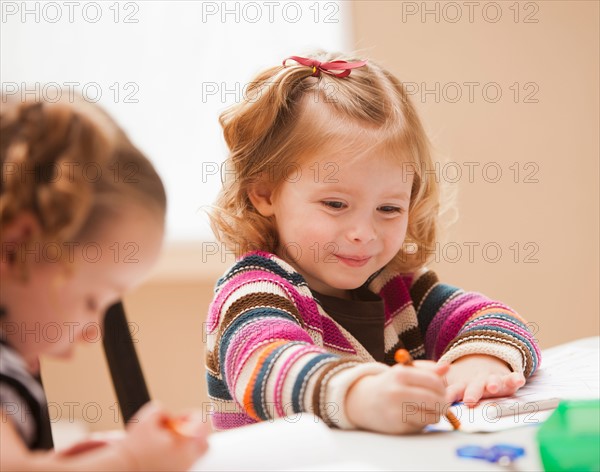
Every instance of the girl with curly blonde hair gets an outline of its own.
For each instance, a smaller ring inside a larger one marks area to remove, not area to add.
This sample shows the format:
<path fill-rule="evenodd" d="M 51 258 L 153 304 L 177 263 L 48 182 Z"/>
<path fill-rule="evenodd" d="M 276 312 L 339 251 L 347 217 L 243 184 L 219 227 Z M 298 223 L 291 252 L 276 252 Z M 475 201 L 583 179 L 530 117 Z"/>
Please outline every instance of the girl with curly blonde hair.
<path fill-rule="evenodd" d="M 64 91 L 60 100 L 52 102 L 30 97 L 23 100 L 2 95 L 0 114 L 0 222 L 1 226 L 0 301 L 0 470 L 185 470 L 207 449 L 206 434 L 200 420 L 191 425 L 191 437 L 177 437 L 165 427 L 166 414 L 163 408 L 151 403 L 141 408 L 123 436 L 112 440 L 93 438 L 60 452 L 54 452 L 47 401 L 39 376 L 39 356 L 69 357 L 77 342 L 89 340 L 90 330 L 99 329 L 107 308 L 144 279 L 157 259 L 163 240 L 166 200 L 164 187 L 151 162 L 137 149 L 114 121 L 98 107 Z"/>
<path fill-rule="evenodd" d="M 535 370 L 539 362 L 539 350 L 523 319 L 512 309 L 487 297 L 443 284 L 426 266 L 436 244 L 440 211 L 440 189 L 434 173 L 429 141 L 414 107 L 400 81 L 379 64 L 340 54 L 319 52 L 308 57 L 293 56 L 259 74 L 247 88 L 245 99 L 224 112 L 220 119 L 229 153 L 225 164 L 227 177 L 210 218 L 216 236 L 239 258 L 218 282 L 209 312 L 206 362 L 209 395 L 214 403 L 212 419 L 215 428 L 224 429 L 302 412 L 312 412 L 332 426 L 396 433 L 412 432 L 438 421 L 448 403 L 460 399 L 473 406 L 480 398 L 513 394 Z M 412 369 L 394 363 L 394 353 L 404 347 L 418 361 Z"/>

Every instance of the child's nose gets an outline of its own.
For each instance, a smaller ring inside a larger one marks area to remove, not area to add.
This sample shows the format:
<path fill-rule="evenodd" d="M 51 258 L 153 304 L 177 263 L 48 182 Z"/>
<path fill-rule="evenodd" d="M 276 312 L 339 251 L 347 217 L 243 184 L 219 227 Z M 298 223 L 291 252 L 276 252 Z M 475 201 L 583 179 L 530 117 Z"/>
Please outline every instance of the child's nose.
<path fill-rule="evenodd" d="M 347 237 L 349 241 L 353 242 L 357 242 L 366 243 L 376 239 L 376 231 L 373 222 L 368 218 L 359 218 L 353 220 L 347 232 Z"/>

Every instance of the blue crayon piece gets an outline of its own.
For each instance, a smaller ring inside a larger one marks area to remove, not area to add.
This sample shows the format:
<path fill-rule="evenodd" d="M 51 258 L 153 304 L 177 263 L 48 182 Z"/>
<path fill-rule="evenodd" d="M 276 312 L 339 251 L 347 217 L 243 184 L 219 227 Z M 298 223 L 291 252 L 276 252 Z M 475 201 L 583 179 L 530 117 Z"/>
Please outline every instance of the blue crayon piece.
<path fill-rule="evenodd" d="M 461 457 L 485 460 L 492 463 L 497 463 L 501 461 L 505 462 L 507 461 L 511 462 L 525 455 L 525 451 L 524 448 L 507 444 L 498 444 L 488 448 L 475 445 L 470 445 L 461 447 L 456 450 L 457 455 Z"/>

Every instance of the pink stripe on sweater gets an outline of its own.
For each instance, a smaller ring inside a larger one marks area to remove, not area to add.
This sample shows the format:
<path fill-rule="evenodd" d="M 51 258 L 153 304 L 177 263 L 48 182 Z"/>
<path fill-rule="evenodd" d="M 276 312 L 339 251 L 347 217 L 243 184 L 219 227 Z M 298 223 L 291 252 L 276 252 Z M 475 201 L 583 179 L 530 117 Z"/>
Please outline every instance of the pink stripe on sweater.
<path fill-rule="evenodd" d="M 393 315 L 399 311 L 402 307 L 411 302 L 410 294 L 402 278 L 397 276 L 389 280 L 380 291 L 379 295 L 384 301 L 385 320 L 387 321 L 391 319 Z"/>
<path fill-rule="evenodd" d="M 283 408 L 283 404 L 282 391 L 284 382 L 288 372 L 294 363 L 301 357 L 309 353 L 323 353 L 328 352 L 324 349 L 314 345 L 312 346 L 298 346 L 295 351 L 283 364 L 279 366 L 279 374 L 276 381 L 274 391 L 275 389 L 275 402 L 278 416 L 285 416 L 286 414 Z"/>
<path fill-rule="evenodd" d="M 429 360 L 433 357 L 436 342 L 443 324 L 448 316 L 461 307 L 466 310 L 471 305 L 481 303 L 481 296 L 476 293 L 462 293 L 453 298 L 441 308 L 431 321 L 426 332 L 425 341 L 426 356 Z"/>
<path fill-rule="evenodd" d="M 237 330 L 230 343 L 227 353 L 225 353 L 225 374 L 228 385 L 232 385 L 235 390 L 238 379 L 249 358 L 255 352 L 257 348 L 278 340 L 298 341 L 313 344 L 312 338 L 299 326 L 291 321 L 271 318 L 253 320 Z M 235 365 L 238 369 L 233 369 Z"/>
<path fill-rule="evenodd" d="M 354 349 L 337 327 L 328 317 L 322 317 L 318 311 L 316 302 L 312 296 L 304 296 L 300 294 L 296 286 L 279 276 L 265 270 L 246 270 L 234 276 L 228 281 L 226 285 L 217 295 L 211 306 L 208 321 L 208 332 L 212 333 L 217 326 L 223 305 L 233 292 L 245 284 L 257 282 L 266 282 L 275 284 L 283 289 L 286 294 L 298 308 L 307 327 L 323 335 L 323 344 L 351 353 L 355 353 Z"/>
<path fill-rule="evenodd" d="M 356 353 L 350 342 L 346 339 L 337 326 L 329 317 L 322 317 L 318 311 L 316 301 L 311 296 L 302 296 L 294 285 L 278 276 L 268 272 L 255 270 L 242 273 L 235 277 L 235 281 L 238 287 L 246 283 L 261 282 L 267 282 L 275 284 L 281 287 L 285 292 L 288 297 L 292 298 L 293 302 L 298 308 L 307 327 L 323 335 L 323 344 L 354 354 Z M 234 282 L 233 278 L 230 284 Z"/>
<path fill-rule="evenodd" d="M 356 351 L 352 345 L 341 332 L 335 322 L 331 319 L 327 317 L 322 317 L 323 335 L 323 343 L 325 346 L 329 346 L 351 354 L 356 354 Z"/>
<path fill-rule="evenodd" d="M 410 273 L 408 274 L 400 275 L 403 281 L 405 286 L 410 290 L 411 285 L 412 286 L 414 275 L 414 273 Z"/>
<path fill-rule="evenodd" d="M 481 299 L 479 303 L 473 302 L 463 307 L 459 307 L 456 311 L 449 315 L 442 325 L 434 350 L 435 358 L 439 358 L 452 339 L 456 337 L 467 320 L 476 313 L 484 309 L 491 308 L 497 308 L 501 311 L 506 310 L 502 305 L 491 301 L 481 294 Z"/>
<path fill-rule="evenodd" d="M 273 253 L 259 250 L 254 251 L 250 252 L 244 256 L 243 256 L 239 259 L 244 259 L 248 257 L 246 256 L 252 255 L 256 255 L 258 256 L 267 258 L 272 260 L 275 256 Z"/>
<path fill-rule="evenodd" d="M 209 332 L 212 332 L 218 323 L 221 310 L 223 305 L 231 294 L 246 282 L 252 282 L 260 280 L 268 280 L 278 282 L 283 278 L 274 275 L 266 269 L 256 269 L 242 268 L 238 274 L 232 276 L 228 281 L 224 282 L 224 287 L 222 286 L 214 299 L 211 303 L 209 310 L 209 315 L 207 320 Z M 238 259 L 238 261 L 246 258 L 251 255 L 261 256 L 267 259 L 273 259 L 274 255 L 270 253 L 261 251 L 255 251 L 245 255 Z M 295 293 L 298 289 L 289 283 L 287 292 L 289 297 L 290 292 L 289 287 L 292 287 L 291 293 Z M 250 277 L 246 274 L 252 274 Z"/>
<path fill-rule="evenodd" d="M 243 413 L 224 413 L 220 412 L 211 414 L 211 418 L 214 428 L 222 430 L 229 429 L 251 424 L 257 423 L 257 421 L 251 418 L 247 415 Z"/>

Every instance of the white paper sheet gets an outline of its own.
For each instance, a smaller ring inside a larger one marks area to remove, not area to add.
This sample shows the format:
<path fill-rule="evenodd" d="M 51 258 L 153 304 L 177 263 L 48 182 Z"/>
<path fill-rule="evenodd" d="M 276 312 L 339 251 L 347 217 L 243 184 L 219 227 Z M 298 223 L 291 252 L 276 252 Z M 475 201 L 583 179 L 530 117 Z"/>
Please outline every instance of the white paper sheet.
<path fill-rule="evenodd" d="M 450 408 L 461 421 L 461 432 L 494 432 L 521 426 L 535 425 L 545 420 L 561 400 L 600 399 L 600 337 L 589 337 L 542 351 L 542 367 L 529 379 L 527 384 L 512 396 L 482 401 L 476 408 L 470 409 L 463 405 L 458 405 Z M 428 427 L 427 431 L 449 431 L 453 429 L 444 417 L 438 424 Z"/>

